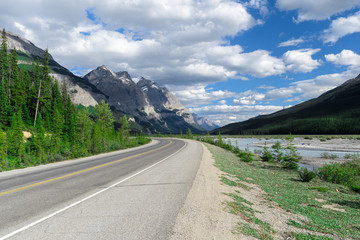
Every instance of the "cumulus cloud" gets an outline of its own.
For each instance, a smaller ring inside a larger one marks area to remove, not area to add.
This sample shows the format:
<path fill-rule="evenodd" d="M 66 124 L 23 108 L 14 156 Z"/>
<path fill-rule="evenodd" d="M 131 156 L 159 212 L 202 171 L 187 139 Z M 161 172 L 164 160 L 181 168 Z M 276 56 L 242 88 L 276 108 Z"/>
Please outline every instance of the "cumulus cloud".
<path fill-rule="evenodd" d="M 305 73 L 310 72 L 317 68 L 317 67 L 321 65 L 320 61 L 318 60 L 312 59 L 312 55 L 320 51 L 320 49 L 299 49 L 301 50 L 296 50 L 288 51 L 283 55 L 284 61 L 287 63 L 286 68 L 287 70 L 295 72 L 301 72 Z"/>
<path fill-rule="evenodd" d="M 328 61 L 338 65 L 343 65 L 353 67 L 360 67 L 360 55 L 357 54 L 350 50 L 343 49 L 340 53 L 336 54 L 331 54 L 325 55 L 325 59 Z"/>
<path fill-rule="evenodd" d="M 244 93 L 241 95 L 246 95 L 248 96 L 243 96 L 239 98 L 233 100 L 234 104 L 239 105 L 254 105 L 259 101 L 260 101 L 264 100 L 265 96 L 265 94 L 249 91 Z"/>
<path fill-rule="evenodd" d="M 349 17 L 342 17 L 332 21 L 330 28 L 324 31 L 321 38 L 322 38 L 325 43 L 332 43 L 332 44 L 336 42 L 341 38 L 347 35 L 352 34 L 358 32 L 360 32 L 360 11 Z"/>
<path fill-rule="evenodd" d="M 301 22 L 309 20 L 321 20 L 329 18 L 334 15 L 341 12 L 352 9 L 352 8 L 360 6 L 360 0 L 348 0 L 344 1 L 340 0 L 341 1 L 335 0 L 316 0 L 318 1 L 310 0 L 301 0 L 303 1 L 295 0 L 277 0 L 276 5 L 279 9 L 283 11 L 288 11 L 295 10 L 299 13 L 296 21 Z"/>
<path fill-rule="evenodd" d="M 260 9 L 267 6 L 267 0 L 254 0 L 244 3 L 227 0 L 195 1 L 191 0 L 157 1 L 148 0 L 140 1 L 102 1 L 84 0 L 74 1 L 66 0 L 61 2 L 40 0 L 33 2 L 15 0 L 10 3 L 2 1 L 0 11 L 0 21 L 5 25 L 7 29 L 21 34 L 42 48 L 48 48 L 53 57 L 61 64 L 71 69 L 89 69 L 105 64 L 114 71 L 127 70 L 135 77 L 142 76 L 156 80 L 161 84 L 185 85 L 189 83 L 195 83 L 208 84 L 232 78 L 247 80 L 246 75 L 258 77 L 264 77 L 281 74 L 286 71 L 282 60 L 271 55 L 269 51 L 261 50 L 245 53 L 240 45 L 228 45 L 224 40 L 224 36 L 234 36 L 251 28 L 261 23 L 248 13 L 247 8 L 251 7 Z M 16 7 L 22 5 L 21 9 Z"/>
<path fill-rule="evenodd" d="M 328 74 L 320 75 L 315 78 L 299 81 L 294 82 L 288 87 L 279 88 L 275 88 L 270 90 L 265 93 L 265 100 L 273 101 L 276 100 L 283 100 L 294 101 L 298 102 L 318 97 L 323 93 L 332 89 L 340 85 L 346 81 L 355 77 L 359 74 L 360 68 L 353 68 L 346 71 L 340 73 Z"/>
<path fill-rule="evenodd" d="M 260 115 L 269 114 L 283 109 L 283 106 L 267 105 L 248 105 L 242 106 L 220 105 L 213 105 L 211 106 L 204 106 L 195 108 L 191 108 L 192 112 L 202 115 L 204 115 L 209 119 L 216 122 L 221 125 L 224 125 L 236 121 L 241 121 Z"/>
<path fill-rule="evenodd" d="M 197 106 L 209 104 L 215 101 L 223 100 L 223 99 L 228 98 L 236 97 L 238 94 L 234 92 L 219 90 L 209 90 L 204 87 L 204 86 L 199 85 L 197 86 L 192 86 L 186 87 L 180 86 L 167 86 L 183 104 L 188 107 L 195 107 Z M 223 101 L 221 102 L 224 103 Z"/>
<path fill-rule="evenodd" d="M 226 58 L 226 62 L 234 69 L 235 69 L 242 74 L 249 75 L 256 77 L 265 77 L 275 75 L 279 75 L 285 72 L 285 64 L 281 59 L 271 56 L 269 51 L 263 50 L 258 50 L 248 53 L 234 54 Z"/>

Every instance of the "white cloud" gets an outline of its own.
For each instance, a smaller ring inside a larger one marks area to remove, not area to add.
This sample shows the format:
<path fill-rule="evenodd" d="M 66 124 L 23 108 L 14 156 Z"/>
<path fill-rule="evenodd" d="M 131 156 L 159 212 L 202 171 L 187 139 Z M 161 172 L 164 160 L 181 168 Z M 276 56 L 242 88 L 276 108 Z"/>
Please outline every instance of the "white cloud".
<path fill-rule="evenodd" d="M 277 88 L 270 90 L 265 93 L 265 100 L 273 101 L 275 100 L 296 101 L 300 102 L 306 100 L 318 97 L 325 92 L 330 90 L 340 85 L 346 81 L 355 77 L 359 74 L 360 70 L 360 66 L 356 68 L 352 68 L 348 70 L 341 73 L 327 74 L 321 75 L 316 77 L 316 78 L 293 82 L 289 87 Z"/>
<path fill-rule="evenodd" d="M 325 30 L 322 35 L 322 38 L 325 43 L 332 43 L 332 44 L 336 42 L 341 38 L 347 35 L 352 34 L 358 32 L 360 32 L 360 11 L 349 17 L 342 17 L 337 19 L 333 21 L 332 22 L 329 29 Z"/>
<path fill-rule="evenodd" d="M 248 96 L 244 96 L 233 100 L 234 104 L 239 105 L 254 105 L 259 101 L 260 101 L 264 100 L 265 96 L 265 94 L 249 91 L 248 90 L 249 95 Z"/>
<path fill-rule="evenodd" d="M 268 5 L 268 1 L 266 0 L 251 0 L 248 2 L 244 3 L 245 6 L 251 8 L 258 9 L 260 14 L 263 16 L 265 16 L 269 14 L 269 10 L 267 6 Z"/>
<path fill-rule="evenodd" d="M 305 42 L 306 41 L 302 38 L 295 39 L 293 38 L 287 41 L 282 42 L 278 44 L 278 47 L 283 47 L 296 46 L 300 44 Z"/>
<path fill-rule="evenodd" d="M 226 58 L 227 63 L 234 69 L 243 74 L 249 75 L 257 77 L 265 77 L 275 75 L 279 75 L 285 72 L 285 67 L 284 63 L 281 59 L 271 56 L 269 51 L 264 50 L 258 50 L 248 53 L 238 54 L 234 54 Z"/>
<path fill-rule="evenodd" d="M 312 59 L 312 55 L 320 51 L 320 49 L 299 49 L 301 50 L 296 50 L 288 51 L 283 55 L 284 61 L 287 63 L 286 68 L 287 70 L 295 72 L 301 72 L 305 73 L 310 72 L 317 68 L 317 67 L 321 65 L 320 61 Z"/>
<path fill-rule="evenodd" d="M 197 106 L 209 104 L 215 101 L 223 100 L 224 98 L 228 98 L 235 97 L 238 95 L 236 93 L 225 90 L 226 91 L 220 90 L 215 91 L 206 89 L 204 88 L 206 87 L 199 85 L 195 86 L 191 86 L 187 87 L 181 86 L 167 86 L 181 102 L 184 106 L 191 107 L 195 107 Z M 223 102 L 221 103 L 220 104 L 224 103 L 224 101 L 220 101 Z"/>
<path fill-rule="evenodd" d="M 300 22 L 310 20 L 321 20 L 326 19 L 338 13 L 360 6 L 360 0 L 315 0 L 317 1 L 311 0 L 277 0 L 276 5 L 280 10 L 286 11 L 297 10 L 298 14 L 297 21 Z"/>
<path fill-rule="evenodd" d="M 218 123 L 221 125 L 229 124 L 229 123 L 237 121 L 242 121 L 260 115 L 269 114 L 283 109 L 283 106 L 262 105 L 242 106 L 220 105 L 213 105 L 211 106 L 204 106 L 196 108 L 191 108 L 190 110 L 195 113 L 205 116 L 209 119 Z"/>
<path fill-rule="evenodd" d="M 336 54 L 331 54 L 325 55 L 325 59 L 328 61 L 338 65 L 343 65 L 353 67 L 360 67 L 360 55 L 357 54 L 350 50 L 343 49 L 340 53 Z"/>
<path fill-rule="evenodd" d="M 217 103 L 221 105 L 222 105 L 226 104 L 226 100 L 221 100 Z"/>

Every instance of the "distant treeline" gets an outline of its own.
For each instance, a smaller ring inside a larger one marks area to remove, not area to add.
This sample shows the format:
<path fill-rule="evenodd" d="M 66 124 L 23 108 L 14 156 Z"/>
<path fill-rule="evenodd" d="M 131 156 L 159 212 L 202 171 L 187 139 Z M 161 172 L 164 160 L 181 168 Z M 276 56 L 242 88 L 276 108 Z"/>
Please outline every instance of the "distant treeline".
<path fill-rule="evenodd" d="M 70 158 L 74 158 L 133 146 L 149 141 L 143 137 L 129 138 L 129 124 L 125 115 L 121 118 L 121 126 L 118 130 L 114 130 L 114 117 L 108 105 L 104 101 L 92 108 L 88 108 L 81 106 L 75 106 L 71 101 L 65 82 L 61 85 L 50 76 L 49 55 L 47 49 L 42 60 L 34 61 L 31 67 L 19 67 L 16 48 L 9 54 L 5 30 L 3 30 L 0 53 L 0 171 L 15 168 L 57 161 Z"/>

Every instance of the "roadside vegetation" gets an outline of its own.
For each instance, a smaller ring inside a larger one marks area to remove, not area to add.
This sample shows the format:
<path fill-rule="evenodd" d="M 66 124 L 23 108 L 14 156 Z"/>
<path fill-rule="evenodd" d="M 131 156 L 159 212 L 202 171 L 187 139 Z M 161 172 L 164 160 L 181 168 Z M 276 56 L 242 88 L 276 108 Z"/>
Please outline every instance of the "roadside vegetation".
<path fill-rule="evenodd" d="M 3 30 L 0 52 L 0 171 L 48 163 L 72 158 L 76 158 L 135 146 L 146 143 L 151 140 L 141 136 L 134 138 L 129 137 L 129 124 L 125 115 L 121 119 L 118 130 L 114 128 L 114 117 L 108 105 L 103 101 L 94 107 L 77 106 L 72 103 L 65 83 L 61 87 L 58 82 L 50 76 L 50 71 L 48 64 L 50 56 L 46 50 L 43 62 L 37 61 L 33 63 L 31 68 L 26 69 L 18 65 L 18 58 L 16 48 L 8 54 L 5 30 Z"/>
<path fill-rule="evenodd" d="M 258 155 L 245 150 L 241 150 L 223 141 L 221 135 L 216 138 L 209 136 L 201 136 L 196 139 L 211 144 L 208 146 L 216 161 L 216 165 L 223 171 L 231 175 L 231 179 L 223 176 L 220 181 L 235 188 L 249 189 L 248 184 L 255 184 L 265 191 L 264 197 L 268 200 L 275 202 L 284 210 L 307 217 L 305 222 L 295 219 L 289 220 L 286 224 L 297 228 L 300 230 L 280 234 L 293 239 L 355 239 L 360 238 L 360 196 L 359 192 L 360 176 L 360 161 L 354 156 L 348 156 L 354 160 L 340 164 L 327 165 L 315 172 L 303 168 L 297 171 L 297 163 L 299 157 L 292 143 L 293 137 L 288 135 L 288 145 L 284 147 L 276 143 L 273 147 L 265 147 L 262 152 Z M 258 239 L 273 239 L 277 233 L 272 227 L 271 222 L 267 222 L 261 219 L 261 213 L 257 213 L 253 208 L 251 202 L 247 202 L 236 189 L 237 194 L 230 193 L 232 200 L 228 204 L 230 211 L 246 221 L 238 224 L 237 231 L 254 237 Z M 221 147 L 216 149 L 213 145 Z"/>

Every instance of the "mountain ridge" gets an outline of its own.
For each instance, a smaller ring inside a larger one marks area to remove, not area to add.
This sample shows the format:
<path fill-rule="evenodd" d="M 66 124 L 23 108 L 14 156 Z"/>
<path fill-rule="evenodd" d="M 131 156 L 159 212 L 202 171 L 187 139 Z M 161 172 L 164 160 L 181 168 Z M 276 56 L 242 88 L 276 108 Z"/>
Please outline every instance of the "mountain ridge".
<path fill-rule="evenodd" d="M 217 129 L 211 133 L 236 134 L 287 134 L 291 133 L 296 134 L 356 134 L 360 133 L 360 124 L 358 120 L 360 117 L 360 74 L 358 76 L 345 82 L 339 86 L 322 94 L 318 97 L 279 111 L 271 114 L 258 116 L 242 122 L 233 123 Z"/>

